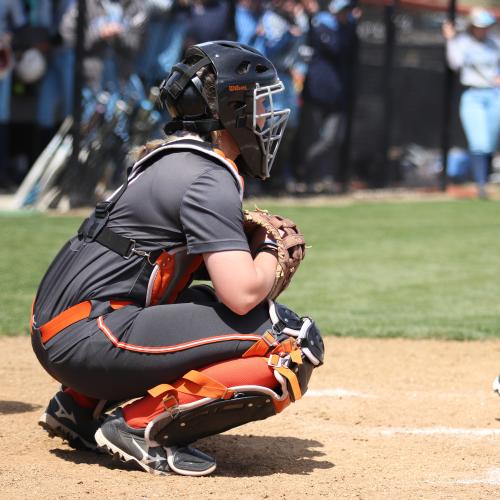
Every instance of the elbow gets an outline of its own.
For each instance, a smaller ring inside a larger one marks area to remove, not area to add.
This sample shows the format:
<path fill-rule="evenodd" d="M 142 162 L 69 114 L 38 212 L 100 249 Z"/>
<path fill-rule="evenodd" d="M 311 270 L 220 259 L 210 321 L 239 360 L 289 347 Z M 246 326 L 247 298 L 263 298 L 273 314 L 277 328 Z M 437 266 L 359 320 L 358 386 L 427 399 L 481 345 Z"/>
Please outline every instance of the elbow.
<path fill-rule="evenodd" d="M 263 300 L 260 297 L 251 295 L 241 295 L 237 297 L 231 297 L 226 300 L 223 300 L 223 303 L 236 314 L 242 316 L 247 314 L 259 304 Z"/>

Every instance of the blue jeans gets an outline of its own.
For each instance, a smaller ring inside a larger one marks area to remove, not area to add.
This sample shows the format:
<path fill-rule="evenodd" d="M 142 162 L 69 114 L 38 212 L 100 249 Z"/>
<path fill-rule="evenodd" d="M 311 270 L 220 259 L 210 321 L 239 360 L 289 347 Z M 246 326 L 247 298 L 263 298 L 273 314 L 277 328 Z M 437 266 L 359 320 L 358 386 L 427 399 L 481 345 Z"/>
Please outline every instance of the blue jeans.
<path fill-rule="evenodd" d="M 7 124 L 10 119 L 11 88 L 11 81 L 12 75 L 10 71 L 4 78 L 0 79 L 0 124 Z"/>
<path fill-rule="evenodd" d="M 463 92 L 460 103 L 460 116 L 467 140 L 470 152 L 474 154 L 490 154 L 495 153 L 500 133 L 500 88 L 471 88 Z"/>
<path fill-rule="evenodd" d="M 8 73 L 4 78 L 0 79 L 0 186 L 2 181 L 1 176 L 7 167 L 8 157 L 8 123 L 10 119 L 11 86 L 11 73 Z"/>
<path fill-rule="evenodd" d="M 40 85 L 37 109 L 37 124 L 42 127 L 46 128 L 55 127 L 57 119 L 57 109 L 61 104 L 63 116 L 66 116 L 72 113 L 73 93 L 73 83 L 74 53 L 72 49 L 66 48 L 55 49 L 49 57 L 47 71 Z"/>

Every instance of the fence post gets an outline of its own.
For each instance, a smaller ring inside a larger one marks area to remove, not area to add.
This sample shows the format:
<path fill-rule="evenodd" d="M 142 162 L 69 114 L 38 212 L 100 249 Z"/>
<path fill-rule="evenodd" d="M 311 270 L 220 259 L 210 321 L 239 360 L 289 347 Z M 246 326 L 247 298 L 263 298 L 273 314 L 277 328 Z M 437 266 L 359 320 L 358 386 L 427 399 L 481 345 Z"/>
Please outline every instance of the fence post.
<path fill-rule="evenodd" d="M 392 180 L 392 172 L 388 171 L 390 163 L 389 155 L 393 118 L 394 81 L 393 80 L 394 52 L 396 40 L 396 35 L 395 14 L 400 0 L 388 0 L 384 2 L 384 18 L 386 31 L 384 53 L 383 80 L 383 100 L 384 104 L 383 111 L 382 144 L 382 158 L 383 164 L 382 185 L 385 185 L 388 181 Z"/>
<path fill-rule="evenodd" d="M 83 70 L 83 62 L 85 55 L 85 36 L 87 16 L 87 9 L 86 0 L 78 0 L 77 5 L 78 10 L 77 23 L 75 29 L 75 63 L 74 67 L 73 104 L 73 108 L 72 112 L 73 116 L 72 137 L 72 151 L 69 163 L 68 168 L 61 182 L 61 193 L 68 196 L 71 208 L 79 204 L 78 197 L 78 178 L 82 175 L 81 171 L 83 167 L 80 163 L 79 158 L 81 143 L 82 103 L 82 94 L 84 77 Z"/>
<path fill-rule="evenodd" d="M 447 63 L 446 54 L 444 54 L 445 75 L 444 79 L 443 100 L 443 114 L 441 139 L 442 161 L 442 169 L 440 177 L 440 188 L 442 191 L 446 191 L 447 181 L 446 171 L 449 147 L 450 147 L 451 127 L 451 108 L 455 86 L 455 78 L 453 72 Z M 456 16 L 456 0 L 449 0 L 448 9 L 448 20 L 454 23 Z"/>

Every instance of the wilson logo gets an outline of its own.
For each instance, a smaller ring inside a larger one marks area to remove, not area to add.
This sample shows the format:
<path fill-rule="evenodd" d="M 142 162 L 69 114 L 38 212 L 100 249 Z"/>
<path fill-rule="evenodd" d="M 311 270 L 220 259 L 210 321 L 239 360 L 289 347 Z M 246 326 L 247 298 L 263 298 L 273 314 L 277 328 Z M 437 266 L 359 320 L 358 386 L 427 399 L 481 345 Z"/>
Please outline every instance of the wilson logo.
<path fill-rule="evenodd" d="M 230 90 L 228 91 L 234 92 L 239 91 L 243 91 L 247 90 L 247 86 L 243 85 L 229 85 L 228 89 Z"/>

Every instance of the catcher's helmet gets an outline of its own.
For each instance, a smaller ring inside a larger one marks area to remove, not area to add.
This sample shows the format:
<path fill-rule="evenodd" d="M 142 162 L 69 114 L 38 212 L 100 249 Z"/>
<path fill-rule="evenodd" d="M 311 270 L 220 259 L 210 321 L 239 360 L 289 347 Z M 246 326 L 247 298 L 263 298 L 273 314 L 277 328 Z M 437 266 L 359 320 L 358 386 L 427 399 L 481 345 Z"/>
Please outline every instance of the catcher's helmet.
<path fill-rule="evenodd" d="M 174 119 L 164 127 L 167 134 L 179 130 L 187 130 L 203 134 L 217 130 L 226 129 L 240 148 L 240 156 L 235 160 L 240 169 L 251 176 L 263 179 L 268 177 L 290 113 L 290 109 L 276 110 L 273 103 L 273 97 L 285 89 L 272 63 L 257 51 L 249 46 L 231 41 L 214 41 L 188 47 L 183 61 L 173 67 L 170 75 L 160 86 L 160 99 Z M 196 74 L 207 66 L 215 75 L 215 96 L 211 98 L 207 93 L 203 83 Z"/>

